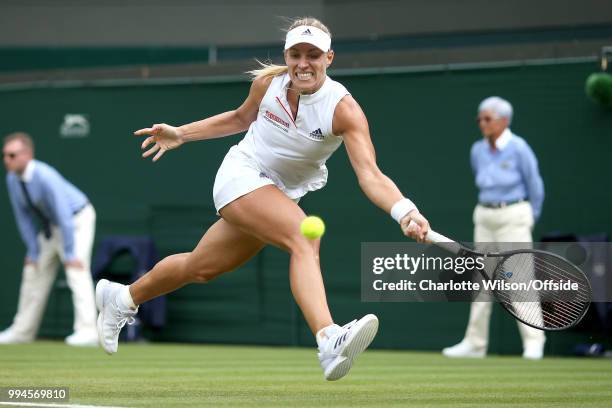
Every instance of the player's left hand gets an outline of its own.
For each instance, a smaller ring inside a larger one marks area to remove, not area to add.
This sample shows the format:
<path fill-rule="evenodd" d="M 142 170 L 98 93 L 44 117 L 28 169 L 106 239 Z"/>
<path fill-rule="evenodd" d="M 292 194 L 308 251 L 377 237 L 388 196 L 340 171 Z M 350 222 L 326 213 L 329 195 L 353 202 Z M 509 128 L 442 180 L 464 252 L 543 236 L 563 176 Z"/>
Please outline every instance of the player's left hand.
<path fill-rule="evenodd" d="M 134 135 L 138 136 L 151 135 L 142 142 L 141 149 L 146 150 L 142 155 L 144 159 L 156 153 L 152 160 L 156 161 L 161 158 L 166 151 L 174 149 L 182 145 L 185 141 L 182 133 L 178 127 L 171 126 L 164 123 L 154 125 L 150 128 L 146 128 L 135 131 Z M 152 147 L 148 148 L 152 143 Z"/>
<path fill-rule="evenodd" d="M 429 223 L 425 217 L 416 210 L 412 210 L 405 216 L 401 219 L 400 224 L 403 233 L 407 236 L 414 239 L 418 242 L 426 242 L 426 236 L 430 229 Z"/>

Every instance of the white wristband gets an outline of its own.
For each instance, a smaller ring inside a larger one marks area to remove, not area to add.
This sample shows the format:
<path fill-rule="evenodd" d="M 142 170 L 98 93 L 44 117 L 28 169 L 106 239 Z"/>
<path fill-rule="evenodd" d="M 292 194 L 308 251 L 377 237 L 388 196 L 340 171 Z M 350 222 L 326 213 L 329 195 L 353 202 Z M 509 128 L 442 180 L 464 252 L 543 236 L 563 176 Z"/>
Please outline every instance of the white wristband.
<path fill-rule="evenodd" d="M 391 217 L 400 223 L 401 219 L 405 216 L 411 211 L 417 209 L 416 205 L 410 200 L 405 197 L 394 204 L 391 209 Z"/>

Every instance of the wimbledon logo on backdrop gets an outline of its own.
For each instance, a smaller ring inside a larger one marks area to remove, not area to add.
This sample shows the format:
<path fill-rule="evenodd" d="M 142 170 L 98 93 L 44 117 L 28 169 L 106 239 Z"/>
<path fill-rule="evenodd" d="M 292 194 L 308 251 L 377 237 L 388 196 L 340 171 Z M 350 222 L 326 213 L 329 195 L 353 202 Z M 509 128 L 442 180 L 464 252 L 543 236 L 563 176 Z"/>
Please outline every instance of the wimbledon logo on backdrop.
<path fill-rule="evenodd" d="M 90 133 L 90 124 L 86 114 L 66 114 L 62 123 L 59 130 L 61 138 L 79 138 L 88 137 Z"/>

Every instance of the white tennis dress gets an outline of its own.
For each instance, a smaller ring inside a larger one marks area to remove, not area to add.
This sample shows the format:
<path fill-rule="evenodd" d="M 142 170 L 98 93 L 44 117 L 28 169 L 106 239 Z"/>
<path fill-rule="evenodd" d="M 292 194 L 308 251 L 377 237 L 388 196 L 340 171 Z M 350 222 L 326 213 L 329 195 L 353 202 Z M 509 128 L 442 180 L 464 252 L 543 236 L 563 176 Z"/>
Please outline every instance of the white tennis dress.
<path fill-rule="evenodd" d="M 236 199 L 265 185 L 275 185 L 291 199 L 297 200 L 308 192 L 320 189 L 326 184 L 328 174 L 325 162 L 342 142 L 342 138 L 333 134 L 332 125 L 335 108 L 339 101 L 349 93 L 344 86 L 328 77 L 321 88 L 313 94 L 300 96 L 296 118 L 292 117 L 290 108 L 286 95 L 290 79 L 288 73 L 274 77 L 260 104 L 257 119 L 251 125 L 244 139 L 230 149 L 220 167 L 216 176 L 213 192 L 214 201 L 217 211 Z"/>

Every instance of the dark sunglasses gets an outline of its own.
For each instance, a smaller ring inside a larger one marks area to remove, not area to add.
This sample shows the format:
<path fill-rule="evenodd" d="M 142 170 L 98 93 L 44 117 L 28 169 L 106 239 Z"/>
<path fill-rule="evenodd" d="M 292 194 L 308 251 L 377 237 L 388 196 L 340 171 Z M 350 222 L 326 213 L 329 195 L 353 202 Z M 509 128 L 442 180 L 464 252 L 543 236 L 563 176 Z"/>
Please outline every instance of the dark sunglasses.
<path fill-rule="evenodd" d="M 3 158 L 6 157 L 11 158 L 9 159 L 13 159 L 20 153 L 18 152 L 4 153 L 3 151 Z"/>
<path fill-rule="evenodd" d="M 476 122 L 479 123 L 482 121 L 486 122 L 484 123 L 489 123 L 495 120 L 495 118 L 489 116 L 486 116 L 482 117 L 478 117 L 476 118 Z"/>

